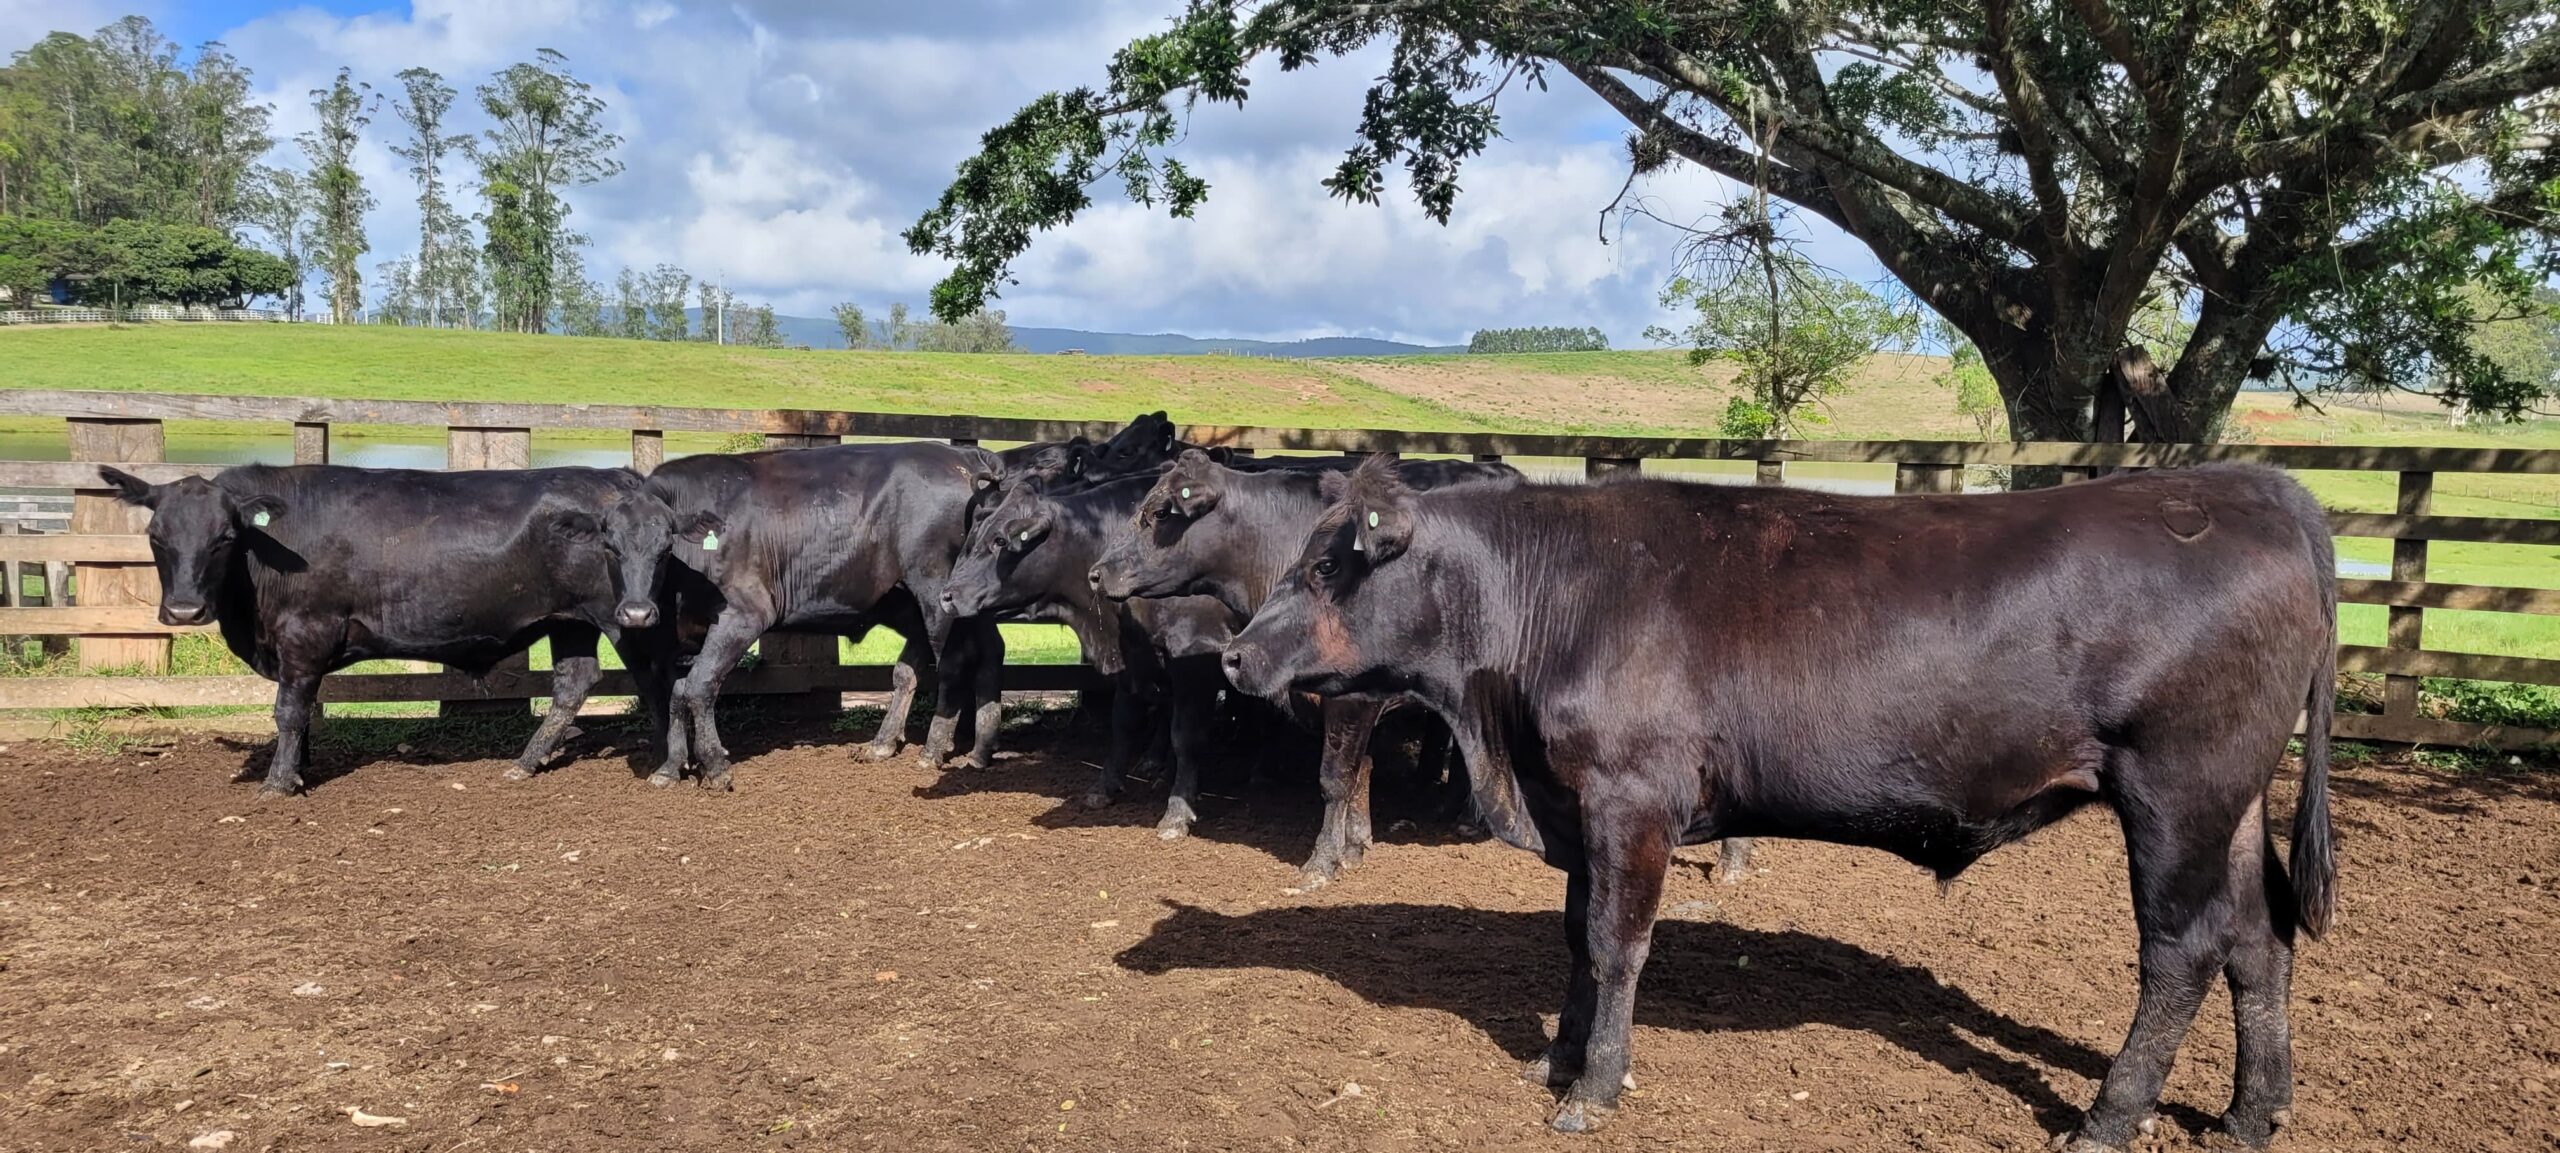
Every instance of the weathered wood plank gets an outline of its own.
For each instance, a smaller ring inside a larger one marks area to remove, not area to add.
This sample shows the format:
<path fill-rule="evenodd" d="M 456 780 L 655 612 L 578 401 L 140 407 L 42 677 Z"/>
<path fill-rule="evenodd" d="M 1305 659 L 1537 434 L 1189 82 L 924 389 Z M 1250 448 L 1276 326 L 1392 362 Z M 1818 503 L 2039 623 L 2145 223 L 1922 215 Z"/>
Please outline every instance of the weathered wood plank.
<path fill-rule="evenodd" d="M 96 489 L 102 485 L 95 462 L 54 462 L 0 461 L 0 487 L 46 489 Z M 184 463 L 109 462 L 126 472 L 153 483 L 167 483 L 188 476 L 211 476 L 228 467 L 220 464 Z"/>
<path fill-rule="evenodd" d="M 232 676 L 95 677 L 84 676 L 0 678 L 0 710 L 105 707 L 267 706 L 273 702 L 274 685 L 262 677 Z M 551 688 L 549 672 L 495 673 L 480 683 L 457 673 L 343 674 L 324 678 L 319 695 L 323 702 L 385 702 L 548 698 Z M 762 667 L 733 674 L 723 682 L 724 694 L 807 694 L 814 691 L 885 692 L 892 686 L 889 666 L 861 665 L 814 670 Z M 1070 692 L 1095 687 L 1102 679 L 1082 665 L 1006 666 L 1003 683 L 1006 692 Z M 592 696 L 629 696 L 636 690 L 628 672 L 607 671 Z"/>
<path fill-rule="evenodd" d="M 2373 672 L 2412 677 L 2440 677 L 2553 685 L 2560 685 L 2560 660 L 2426 650 L 2401 650 L 2381 647 L 2341 645 L 2338 668 L 2343 671 Z"/>
<path fill-rule="evenodd" d="M 2404 518 L 2424 517 L 2430 514 L 2434 474 L 2426 471 L 2401 471 L 2398 476 L 2396 512 Z M 2388 610 L 2386 648 L 2412 652 L 2423 648 L 2423 607 L 2395 606 Z M 2391 579 L 2401 582 L 2423 582 L 2426 577 L 2429 543 L 2427 539 L 2402 537 L 2394 540 Z M 2419 677 L 2396 674 L 2385 679 L 2384 715 L 2395 720 L 2409 720 L 2418 717 Z"/>
<path fill-rule="evenodd" d="M 0 632 L 27 635 L 101 635 L 148 638 L 183 632 L 210 632 L 214 625 L 178 627 L 159 624 L 156 603 L 149 605 L 101 605 L 51 606 L 40 608 L 13 608 L 0 610 Z"/>
<path fill-rule="evenodd" d="M 150 563 L 153 559 L 146 536 L 139 534 L 64 534 L 0 535 L 0 562 L 84 562 Z"/>
<path fill-rule="evenodd" d="M 1596 437 L 1191 425 L 1179 433 L 1188 442 L 1272 450 L 1403 452 L 1408 454 L 1807 461 L 2100 468 L 2176 466 L 2218 460 L 2255 462 L 2302 469 L 2560 474 L 2560 450 L 2357 446 L 2089 444 L 1944 441 L 1760 441 L 1713 438 Z M 525 428 L 640 429 L 980 441 L 1055 440 L 1078 434 L 1102 438 L 1118 430 L 1118 421 L 1039 421 L 939 415 L 793 410 L 748 410 L 616 405 L 483 404 L 319 398 L 232 397 L 42 390 L 0 392 L 0 415 Z"/>
<path fill-rule="evenodd" d="M 330 443 L 330 425 L 322 422 L 297 421 L 294 426 L 294 463 L 298 465 L 315 465 L 329 463 Z"/>
<path fill-rule="evenodd" d="M 2549 748 L 2560 743 L 2560 733 L 2537 729 L 2459 722 L 2423 717 L 2400 719 L 2377 714 L 2340 713 L 2334 718 L 2332 733 L 2341 739 L 2465 748 L 2483 748 L 2504 751 L 2529 751 Z"/>
<path fill-rule="evenodd" d="M 662 430 L 648 429 L 636 429 L 631 432 L 631 468 L 643 476 L 652 474 L 664 461 L 664 434 Z"/>
<path fill-rule="evenodd" d="M 2350 603 L 2524 613 L 2560 614 L 2560 590 L 2389 580 L 2341 578 L 2337 583 L 2340 601 Z"/>
<path fill-rule="evenodd" d="M 2375 537 L 2408 540 L 2438 540 L 2539 545 L 2560 545 L 2560 520 L 2333 512 L 2329 514 L 2332 532 L 2338 536 Z"/>

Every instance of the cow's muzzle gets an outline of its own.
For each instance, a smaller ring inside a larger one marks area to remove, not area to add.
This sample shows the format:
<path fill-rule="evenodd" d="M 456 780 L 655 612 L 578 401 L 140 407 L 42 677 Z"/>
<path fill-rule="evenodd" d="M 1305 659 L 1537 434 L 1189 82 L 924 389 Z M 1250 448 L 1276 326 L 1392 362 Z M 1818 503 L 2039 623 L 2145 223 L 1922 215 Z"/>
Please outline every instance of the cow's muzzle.
<path fill-rule="evenodd" d="M 627 602 L 616 606 L 615 619 L 621 627 L 629 629 L 644 629 L 654 626 L 660 617 L 656 604 L 644 602 Z"/>
<path fill-rule="evenodd" d="M 169 600 L 163 599 L 158 616 L 162 624 L 173 626 L 193 626 L 208 623 L 212 617 L 212 611 L 208 603 L 201 601 Z"/>

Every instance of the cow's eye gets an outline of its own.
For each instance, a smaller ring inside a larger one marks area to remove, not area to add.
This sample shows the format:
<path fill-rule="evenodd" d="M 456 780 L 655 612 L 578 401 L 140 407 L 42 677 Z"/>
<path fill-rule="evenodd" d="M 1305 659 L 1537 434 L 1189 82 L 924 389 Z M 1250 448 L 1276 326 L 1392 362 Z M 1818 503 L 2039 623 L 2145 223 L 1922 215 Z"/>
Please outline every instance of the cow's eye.
<path fill-rule="evenodd" d="M 1313 566 L 1313 570 L 1317 576 L 1329 578 L 1336 574 L 1339 567 L 1338 562 L 1329 555 L 1318 559 Z"/>

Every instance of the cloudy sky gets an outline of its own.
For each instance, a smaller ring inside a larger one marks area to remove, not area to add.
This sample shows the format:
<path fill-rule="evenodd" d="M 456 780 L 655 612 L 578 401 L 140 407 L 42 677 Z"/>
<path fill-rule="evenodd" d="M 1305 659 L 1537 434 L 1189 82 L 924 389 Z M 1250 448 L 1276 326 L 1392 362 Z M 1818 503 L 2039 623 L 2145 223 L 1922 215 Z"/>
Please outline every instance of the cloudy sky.
<path fill-rule="evenodd" d="M 929 205 L 979 134 L 1043 91 L 1099 83 L 1111 50 L 1166 23 L 1181 0 L 420 0 L 404 5 L 345 0 L 280 5 L 247 0 L 0 0 L 0 53 L 16 51 L 54 27 L 85 33 L 129 11 L 150 17 L 183 45 L 218 38 L 252 69 L 276 120 L 279 162 L 301 163 L 289 139 L 312 121 L 306 94 L 345 64 L 383 90 L 404 67 L 430 66 L 463 91 L 542 46 L 560 49 L 607 100 L 625 174 L 571 194 L 576 224 L 592 236 L 591 273 L 671 262 L 789 314 L 823 316 L 835 301 L 924 303 L 940 263 L 908 254 L 897 235 Z M 1622 121 L 1566 76 L 1548 91 L 1505 94 L 1502 139 L 1469 167 L 1451 224 L 1435 225 L 1401 195 L 1378 207 L 1344 206 L 1318 185 L 1341 154 L 1380 58 L 1371 54 L 1288 75 L 1264 68 L 1246 109 L 1203 108 L 1180 152 L 1214 187 L 1196 219 L 1181 222 L 1103 197 L 1080 222 L 1037 241 L 1000 306 L 1020 325 L 1283 339 L 1338 333 L 1453 344 L 1478 327 L 1536 324 L 1599 325 L 1623 348 L 1667 317 L 1654 303 L 1674 256 L 1669 230 L 1632 224 L 1603 244 L 1601 211 L 1623 183 Z M 360 162 L 383 207 L 369 221 L 376 260 L 415 248 L 413 195 L 385 143 L 399 123 L 384 109 Z M 1695 171 L 1666 174 L 1640 187 L 1667 219 L 1709 215 L 1730 189 Z M 1850 275 L 1875 276 L 1872 261 L 1842 237 L 1816 237 L 1815 255 Z"/>

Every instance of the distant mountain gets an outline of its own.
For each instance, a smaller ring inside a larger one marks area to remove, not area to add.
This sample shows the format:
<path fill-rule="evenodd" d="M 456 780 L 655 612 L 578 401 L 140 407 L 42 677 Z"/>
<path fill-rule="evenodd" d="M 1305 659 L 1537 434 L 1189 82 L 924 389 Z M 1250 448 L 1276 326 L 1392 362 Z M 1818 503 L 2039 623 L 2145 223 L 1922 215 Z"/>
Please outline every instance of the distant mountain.
<path fill-rule="evenodd" d="M 1047 355 L 1076 349 L 1091 355 L 1257 355 L 1289 358 L 1387 356 L 1465 352 L 1465 345 L 1431 346 L 1360 337 L 1323 337 L 1284 342 L 1193 337 L 1179 334 L 1126 334 L 1054 328 L 1014 326 L 1010 330 L 1015 344 L 1024 352 Z M 840 330 L 832 319 L 776 315 L 777 326 L 786 345 L 821 349 L 845 347 Z M 700 309 L 687 310 L 695 331 L 701 331 Z M 876 332 L 884 328 L 882 320 L 871 321 Z M 733 334 L 739 320 L 731 316 Z"/>

